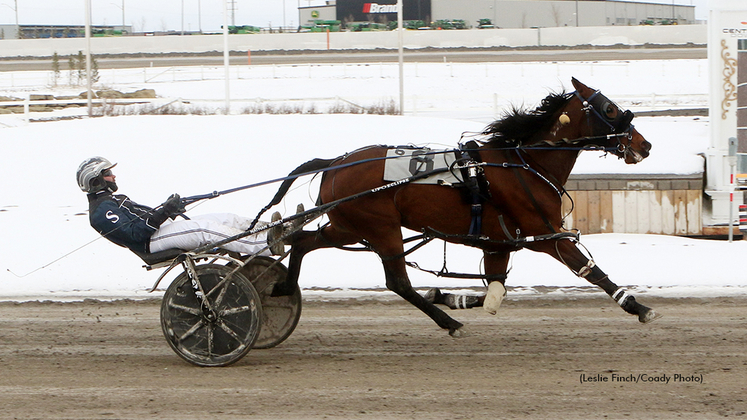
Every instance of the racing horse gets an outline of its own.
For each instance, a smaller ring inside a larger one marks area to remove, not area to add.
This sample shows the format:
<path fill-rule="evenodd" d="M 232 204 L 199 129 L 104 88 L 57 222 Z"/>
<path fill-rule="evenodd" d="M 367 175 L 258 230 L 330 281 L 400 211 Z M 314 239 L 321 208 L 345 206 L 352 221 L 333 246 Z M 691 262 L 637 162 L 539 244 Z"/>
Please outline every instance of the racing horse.
<path fill-rule="evenodd" d="M 481 188 L 477 193 L 481 205 L 479 233 L 469 231 L 475 223 L 474 201 L 465 200 L 459 188 L 403 182 L 390 186 L 382 179 L 387 146 L 370 146 L 334 159 L 316 159 L 299 166 L 283 184 L 269 206 L 279 203 L 295 178 L 294 174 L 323 171 L 318 205 L 344 200 L 328 212 L 329 222 L 316 231 L 298 231 L 292 235 L 288 275 L 285 282 L 276 284 L 273 295 L 286 295 L 295 289 L 304 255 L 313 250 L 361 243 L 379 255 L 383 264 L 388 288 L 421 310 L 452 335 L 459 335 L 462 324 L 448 315 L 434 304 L 433 296 L 426 298 L 413 289 L 407 275 L 402 227 L 419 232 L 427 232 L 449 242 L 478 247 L 483 250 L 487 291 L 475 306 L 481 306 L 494 315 L 504 296 L 510 253 L 522 248 L 549 254 L 572 270 L 576 275 L 601 288 L 628 313 L 637 316 L 640 322 L 649 322 L 658 317 L 657 313 L 636 301 L 635 297 L 612 282 L 604 272 L 578 248 L 576 240 L 564 229 L 561 211 L 563 188 L 581 150 L 602 149 L 632 165 L 649 156 L 651 145 L 632 125 L 633 113 L 622 109 L 602 94 L 573 78 L 574 93 L 550 93 L 536 109 L 513 109 L 485 128 L 482 138 L 469 151 L 473 173 L 481 172 Z"/>

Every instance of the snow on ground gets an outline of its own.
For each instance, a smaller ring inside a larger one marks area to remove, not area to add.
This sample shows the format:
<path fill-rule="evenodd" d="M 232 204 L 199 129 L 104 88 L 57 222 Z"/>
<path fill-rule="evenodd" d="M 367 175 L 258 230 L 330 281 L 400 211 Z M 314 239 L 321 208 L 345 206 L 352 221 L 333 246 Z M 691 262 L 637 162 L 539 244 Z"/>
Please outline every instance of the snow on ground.
<path fill-rule="evenodd" d="M 441 111 L 408 116 L 308 115 L 133 116 L 22 124 L 13 116 L 0 121 L 0 147 L 0 231 L 4 239 L 0 244 L 0 299 L 73 299 L 89 297 L 147 297 L 145 290 L 153 284 L 161 271 L 146 272 L 135 255 L 100 238 L 88 224 L 86 199 L 73 180 L 79 162 L 92 155 L 102 155 L 117 163 L 119 191 L 144 204 L 157 205 L 175 191 L 184 196 L 208 193 L 281 177 L 303 162 L 316 157 L 330 158 L 369 144 L 412 144 L 453 147 L 463 131 L 480 131 L 491 118 L 474 114 L 453 118 Z M 618 284 L 635 287 L 641 293 L 677 296 L 746 294 L 747 277 L 736 263 L 747 250 L 747 242 L 732 243 L 650 235 L 582 235 L 582 240 L 602 269 Z M 539 65 L 501 65 L 517 81 L 503 80 L 501 95 L 535 104 L 549 91 L 570 84 L 565 72 L 584 70 L 593 85 L 615 100 L 615 92 L 629 98 L 650 96 L 653 89 L 669 93 L 671 102 L 705 92 L 705 83 L 697 84 L 702 60 L 683 60 L 672 78 L 654 76 L 672 62 L 620 63 L 616 64 L 578 63 L 566 66 L 544 63 L 551 74 L 535 84 Z M 704 169 L 701 154 L 707 149 L 708 122 L 702 118 L 638 118 L 633 123 L 653 145 L 652 156 L 634 167 L 597 152 L 584 152 L 574 173 L 699 173 Z M 351 289 L 384 288 L 383 270 L 375 254 L 320 250 L 306 256 L 300 282 L 307 296 L 319 294 L 319 289 L 339 288 L 338 296 L 345 296 Z M 543 285 L 563 294 L 589 286 L 553 259 L 524 250 L 515 254 L 507 285 L 516 286 L 515 295 L 532 295 Z M 269 201 L 279 184 L 271 184 L 192 205 L 190 214 L 227 211 L 252 216 Z M 411 83 L 409 92 L 432 96 L 440 90 L 445 97 L 434 109 L 460 108 L 452 82 L 458 81 L 456 89 L 476 91 L 467 77 L 455 77 L 420 64 L 417 83 Z M 359 75 L 348 65 L 343 76 L 309 78 L 320 94 L 337 95 L 341 84 L 351 89 L 382 82 L 374 77 Z M 219 99 L 221 90 L 215 81 L 183 82 L 159 83 L 156 91 L 187 98 Z M 449 245 L 447 251 L 450 272 L 480 272 L 480 253 L 473 249 Z M 276 97 L 302 97 L 301 84 L 275 76 L 235 82 L 244 90 L 251 84 L 273 86 Z M 318 184 L 303 179 L 278 209 L 288 217 L 300 201 L 312 208 Z M 411 271 L 414 287 L 480 287 L 481 281 L 446 279 Z M 409 258 L 426 268 L 439 270 L 443 264 L 443 244 L 432 243 Z M 108 86 L 128 91 L 145 86 L 129 82 L 118 85 L 110 81 Z M 647 81 L 639 86 L 627 82 L 626 72 Z M 659 86 L 639 76 L 647 69 Z M 381 87 L 381 97 L 393 96 L 389 87 Z"/>
<path fill-rule="evenodd" d="M 606 95 L 634 111 L 674 107 L 687 108 L 706 106 L 708 97 L 707 60 L 655 60 L 513 63 L 405 63 L 404 106 L 408 115 L 446 117 L 488 122 L 513 105 L 535 105 L 550 91 L 572 91 L 571 77 L 575 77 L 590 86 L 601 89 Z M 231 66 L 230 96 L 234 113 L 263 102 L 278 106 L 282 103 L 308 108 L 315 104 L 317 110 L 325 110 L 336 102 L 369 106 L 399 100 L 399 71 L 396 63 L 351 63 L 345 64 Z M 159 96 L 166 98 L 180 98 L 207 109 L 223 107 L 225 70 L 220 67 L 195 66 L 185 67 L 101 70 L 99 87 L 116 89 L 127 92 L 145 88 L 154 89 Z M 75 78 L 64 70 L 55 84 L 52 72 L 30 72 L 0 72 L 0 96 L 22 96 L 30 92 L 64 95 L 77 95 L 85 90 L 81 87 L 67 87 Z"/>

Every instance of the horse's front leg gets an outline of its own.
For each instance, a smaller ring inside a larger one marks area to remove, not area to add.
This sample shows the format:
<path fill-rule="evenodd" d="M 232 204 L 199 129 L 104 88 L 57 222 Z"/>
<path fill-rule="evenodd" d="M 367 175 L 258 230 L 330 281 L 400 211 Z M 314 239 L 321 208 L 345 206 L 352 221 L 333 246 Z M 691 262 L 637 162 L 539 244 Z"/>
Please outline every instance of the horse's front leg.
<path fill-rule="evenodd" d="M 595 264 L 593 260 L 588 259 L 578 248 L 574 241 L 567 240 L 560 240 L 555 243 L 547 243 L 542 251 L 551 255 L 572 270 L 576 275 L 601 288 L 618 303 L 619 306 L 628 313 L 633 315 L 637 315 L 640 322 L 645 323 L 650 322 L 660 317 L 654 310 L 639 303 L 632 294 L 628 293 L 624 288 L 618 286 L 610 280 L 606 274 Z"/>
<path fill-rule="evenodd" d="M 496 314 L 506 294 L 505 283 L 507 276 L 507 269 L 511 252 L 492 252 L 484 251 L 484 265 L 488 283 L 487 292 L 484 301 L 483 307 L 486 312 L 492 315 Z"/>
<path fill-rule="evenodd" d="M 510 252 L 492 252 L 484 251 L 484 266 L 488 285 L 486 294 L 477 296 L 473 295 L 461 295 L 449 293 L 443 293 L 439 288 L 432 288 L 423 296 L 428 300 L 434 303 L 445 305 L 452 309 L 466 309 L 476 307 L 482 307 L 489 313 L 495 315 L 497 311 L 506 295 L 505 283 Z"/>

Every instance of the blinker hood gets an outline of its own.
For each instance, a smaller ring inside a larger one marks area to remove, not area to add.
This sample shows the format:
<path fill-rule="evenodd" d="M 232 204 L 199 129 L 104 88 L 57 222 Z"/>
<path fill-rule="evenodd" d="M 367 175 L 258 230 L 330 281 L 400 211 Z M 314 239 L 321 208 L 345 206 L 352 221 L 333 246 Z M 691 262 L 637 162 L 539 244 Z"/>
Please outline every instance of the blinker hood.
<path fill-rule="evenodd" d="M 619 133 L 627 131 L 635 115 L 632 111 L 628 110 L 623 111 L 613 102 L 598 91 L 596 91 L 591 97 L 586 100 L 600 119 L 612 128 L 614 133 Z"/>

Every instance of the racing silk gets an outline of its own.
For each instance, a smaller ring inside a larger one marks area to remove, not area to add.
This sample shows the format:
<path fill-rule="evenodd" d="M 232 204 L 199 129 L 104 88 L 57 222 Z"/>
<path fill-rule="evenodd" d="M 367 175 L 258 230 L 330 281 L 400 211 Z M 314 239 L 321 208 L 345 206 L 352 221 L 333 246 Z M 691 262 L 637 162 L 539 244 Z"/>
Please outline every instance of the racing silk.
<path fill-rule="evenodd" d="M 131 201 L 126 195 L 114 195 L 107 191 L 101 191 L 93 194 L 88 194 L 89 204 L 89 218 L 91 226 L 103 236 L 112 242 L 136 252 L 145 253 L 150 252 L 149 247 L 150 237 L 167 218 L 163 212 Z"/>

